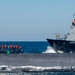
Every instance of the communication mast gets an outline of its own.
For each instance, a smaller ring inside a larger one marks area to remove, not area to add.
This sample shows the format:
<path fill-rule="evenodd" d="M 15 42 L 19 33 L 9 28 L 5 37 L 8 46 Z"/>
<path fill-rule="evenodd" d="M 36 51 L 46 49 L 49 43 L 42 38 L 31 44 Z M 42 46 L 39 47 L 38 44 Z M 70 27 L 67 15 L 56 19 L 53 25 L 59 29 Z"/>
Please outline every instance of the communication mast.
<path fill-rule="evenodd" d="M 73 14 L 73 16 L 72 25 L 75 26 L 75 14 Z"/>

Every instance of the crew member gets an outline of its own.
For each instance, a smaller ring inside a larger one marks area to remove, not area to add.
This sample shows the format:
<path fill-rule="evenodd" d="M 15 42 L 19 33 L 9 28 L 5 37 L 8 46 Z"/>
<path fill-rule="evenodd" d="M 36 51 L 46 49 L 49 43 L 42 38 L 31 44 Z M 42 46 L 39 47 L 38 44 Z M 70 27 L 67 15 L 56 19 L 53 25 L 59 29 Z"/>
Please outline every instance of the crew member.
<path fill-rule="evenodd" d="M 4 47 L 4 53 L 6 53 L 8 48 L 7 44 L 5 44 Z"/>
<path fill-rule="evenodd" d="M 2 46 L 0 44 L 0 53 L 3 53 L 1 52 L 2 50 Z"/>
<path fill-rule="evenodd" d="M 11 44 L 10 43 L 9 48 L 11 53 L 13 53 L 13 45 Z"/>
<path fill-rule="evenodd" d="M 16 47 L 14 44 L 13 49 L 13 53 L 15 53 L 16 49 L 15 51 Z"/>
<path fill-rule="evenodd" d="M 4 49 L 5 49 L 3 44 L 2 47 L 2 53 L 4 53 Z"/>
<path fill-rule="evenodd" d="M 18 53 L 19 53 L 19 49 L 18 51 L 19 46 L 16 44 L 15 47 L 15 52 Z"/>
<path fill-rule="evenodd" d="M 23 53 L 23 51 L 22 46 L 19 46 L 19 52 L 22 53 Z"/>

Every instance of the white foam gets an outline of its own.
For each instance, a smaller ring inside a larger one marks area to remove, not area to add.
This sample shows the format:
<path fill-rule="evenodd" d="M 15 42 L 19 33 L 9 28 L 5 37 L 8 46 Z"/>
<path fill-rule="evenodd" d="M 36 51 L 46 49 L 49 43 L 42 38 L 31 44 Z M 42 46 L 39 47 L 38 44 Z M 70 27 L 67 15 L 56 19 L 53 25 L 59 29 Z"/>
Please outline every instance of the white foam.
<path fill-rule="evenodd" d="M 75 66 L 64 66 L 66 67 L 58 66 L 51 66 L 47 67 L 46 65 L 46 67 L 40 66 L 34 66 L 30 65 L 22 66 L 12 66 L 4 65 L 0 65 L 0 71 L 6 72 L 10 71 L 8 72 L 12 71 L 10 72 L 21 72 L 25 71 L 23 72 L 28 71 L 53 71 L 51 70 L 55 71 L 53 70 L 57 71 L 61 70 L 61 71 L 65 70 L 64 71 L 72 69 L 75 70 Z M 6 67 L 6 69 L 5 70 L 1 68 Z"/>
<path fill-rule="evenodd" d="M 42 53 L 57 53 L 52 47 L 48 46 L 47 45 L 47 50 L 44 52 Z"/>
<path fill-rule="evenodd" d="M 56 52 L 61 53 L 65 53 L 63 51 L 59 51 L 59 50 Z"/>
<path fill-rule="evenodd" d="M 59 66 L 53 66 L 53 67 L 32 66 L 32 65 L 26 65 L 26 66 L 6 66 L 6 65 L 2 65 L 0 66 L 0 70 L 1 70 L 1 68 L 6 67 L 6 70 L 5 71 L 13 71 L 14 70 L 20 69 L 21 70 L 21 69 L 27 69 L 28 71 L 43 71 L 44 70 L 50 69 L 51 70 L 51 69 L 62 69 L 62 67 Z M 4 71 L 4 70 L 3 71 Z"/>

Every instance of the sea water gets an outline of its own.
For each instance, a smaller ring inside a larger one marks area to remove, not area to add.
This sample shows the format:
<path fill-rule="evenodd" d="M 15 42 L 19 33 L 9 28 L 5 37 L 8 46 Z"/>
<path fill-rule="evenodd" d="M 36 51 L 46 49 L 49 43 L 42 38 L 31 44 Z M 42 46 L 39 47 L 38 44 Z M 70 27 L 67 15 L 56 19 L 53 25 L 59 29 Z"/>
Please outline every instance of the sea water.
<path fill-rule="evenodd" d="M 48 42 L 46 41 L 2 41 L 1 40 L 0 45 L 6 45 L 4 44 L 10 45 L 10 44 L 14 45 L 18 44 L 16 45 L 21 45 L 22 46 L 25 53 L 48 53 L 52 52 L 56 53 L 50 46 Z M 73 73 L 67 72 L 69 73 L 65 72 L 26 72 L 24 73 L 0 73 L 0 75 L 75 75 L 75 73 Z M 40 61 L 39 60 L 39 62 L 40 62 Z"/>
<path fill-rule="evenodd" d="M 41 53 L 45 51 L 46 51 L 47 47 L 49 44 L 47 41 L 8 41 L 4 42 L 6 41 L 2 41 L 1 40 L 0 45 L 5 45 L 6 43 L 9 47 L 10 44 L 14 45 L 18 44 L 17 45 L 23 46 L 22 47 L 25 53 Z"/>
<path fill-rule="evenodd" d="M 67 73 L 61 72 L 63 73 L 59 72 L 46 72 L 36 73 L 38 72 L 34 73 L 29 73 L 31 72 L 27 73 L 0 73 L 0 75 L 75 75 L 75 73 L 68 73 L 66 72 Z"/>

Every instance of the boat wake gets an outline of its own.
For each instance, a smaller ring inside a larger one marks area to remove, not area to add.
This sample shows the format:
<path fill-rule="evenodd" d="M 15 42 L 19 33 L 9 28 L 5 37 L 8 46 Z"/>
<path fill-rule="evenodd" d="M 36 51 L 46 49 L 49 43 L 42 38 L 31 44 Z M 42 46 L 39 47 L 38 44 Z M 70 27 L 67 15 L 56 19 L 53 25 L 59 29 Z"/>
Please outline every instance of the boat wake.
<path fill-rule="evenodd" d="M 71 67 L 73 66 L 67 66 L 69 67 L 65 66 L 67 67 L 55 66 L 49 67 L 35 66 L 28 65 L 26 66 L 11 66 L 4 65 L 0 66 L 0 73 L 3 72 L 7 72 L 8 74 L 8 72 L 12 73 L 16 73 L 29 72 L 75 72 L 75 66 Z"/>

